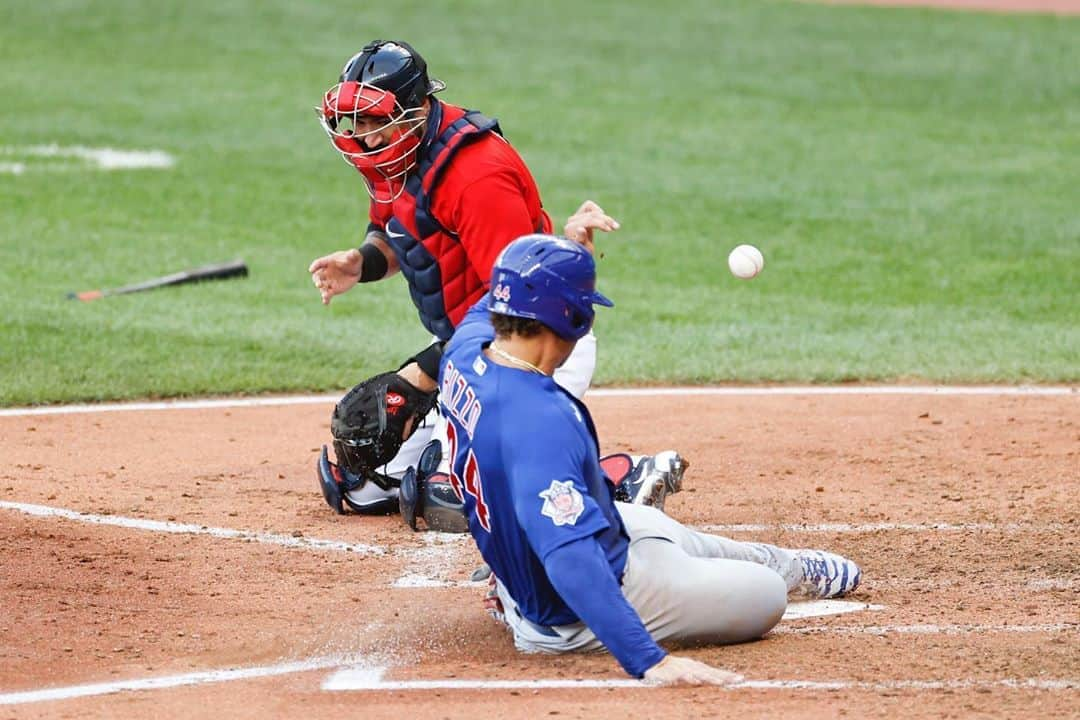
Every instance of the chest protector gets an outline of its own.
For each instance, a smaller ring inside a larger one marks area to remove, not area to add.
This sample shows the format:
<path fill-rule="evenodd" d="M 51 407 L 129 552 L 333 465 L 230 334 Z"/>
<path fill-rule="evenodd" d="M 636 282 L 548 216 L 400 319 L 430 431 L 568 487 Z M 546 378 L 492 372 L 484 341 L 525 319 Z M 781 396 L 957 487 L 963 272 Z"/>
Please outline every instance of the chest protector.
<path fill-rule="evenodd" d="M 475 111 L 468 111 L 433 100 L 417 169 L 408 177 L 404 193 L 393 202 L 393 219 L 386 223 L 388 241 L 408 282 L 410 294 L 425 328 L 441 340 L 449 340 L 457 323 L 484 293 L 486 279 L 480 278 L 471 266 L 457 234 L 441 225 L 431 213 L 431 198 L 443 172 L 460 148 L 493 132 L 501 134 L 497 122 Z"/>

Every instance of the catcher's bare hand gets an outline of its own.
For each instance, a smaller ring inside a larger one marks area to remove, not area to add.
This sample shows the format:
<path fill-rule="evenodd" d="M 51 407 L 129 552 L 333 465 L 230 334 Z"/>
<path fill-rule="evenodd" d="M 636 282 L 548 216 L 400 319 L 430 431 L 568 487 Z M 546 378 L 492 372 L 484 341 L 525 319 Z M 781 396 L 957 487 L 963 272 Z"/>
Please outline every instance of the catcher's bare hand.
<path fill-rule="evenodd" d="M 584 246 L 591 254 L 594 250 L 593 237 L 594 229 L 609 232 L 619 229 L 620 225 L 616 220 L 608 215 L 598 204 L 591 200 L 586 200 L 574 214 L 569 217 L 564 227 L 564 236 Z"/>
<path fill-rule="evenodd" d="M 673 655 L 669 655 L 645 672 L 643 679 L 645 683 L 652 685 L 698 685 L 709 684 L 727 686 L 742 682 L 744 678 L 739 674 L 713 667 L 704 663 L 685 657 Z"/>
<path fill-rule="evenodd" d="M 314 260 L 309 267 L 313 283 L 320 293 L 323 305 L 328 305 L 333 297 L 349 290 L 359 281 L 363 263 L 362 255 L 356 248 L 332 253 Z"/>

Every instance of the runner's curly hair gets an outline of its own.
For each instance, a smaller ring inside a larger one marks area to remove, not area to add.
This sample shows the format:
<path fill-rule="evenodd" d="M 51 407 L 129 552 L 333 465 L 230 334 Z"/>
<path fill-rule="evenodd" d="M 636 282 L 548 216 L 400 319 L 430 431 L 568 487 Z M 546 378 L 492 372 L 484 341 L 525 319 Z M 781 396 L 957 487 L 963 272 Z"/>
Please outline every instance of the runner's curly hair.
<path fill-rule="evenodd" d="M 494 313 L 489 313 L 497 338 L 506 338 L 513 334 L 525 338 L 537 336 L 547 326 L 536 320 Z"/>

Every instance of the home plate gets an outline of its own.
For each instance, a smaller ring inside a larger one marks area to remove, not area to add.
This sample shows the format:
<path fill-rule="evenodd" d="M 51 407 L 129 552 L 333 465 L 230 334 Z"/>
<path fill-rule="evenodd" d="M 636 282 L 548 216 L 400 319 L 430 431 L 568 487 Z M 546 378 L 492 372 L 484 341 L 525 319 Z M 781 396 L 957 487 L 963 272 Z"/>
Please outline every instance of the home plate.
<path fill-rule="evenodd" d="M 815 600 L 811 601 L 789 603 L 783 615 L 782 620 L 795 620 L 836 615 L 868 610 L 875 611 L 882 610 L 885 606 L 858 602 L 838 600 Z"/>

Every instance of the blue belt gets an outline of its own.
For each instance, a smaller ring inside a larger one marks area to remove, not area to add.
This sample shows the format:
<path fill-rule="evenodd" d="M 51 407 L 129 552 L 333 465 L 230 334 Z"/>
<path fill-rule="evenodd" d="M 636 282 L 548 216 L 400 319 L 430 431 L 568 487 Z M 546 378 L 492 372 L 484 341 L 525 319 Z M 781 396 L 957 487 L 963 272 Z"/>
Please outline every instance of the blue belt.
<path fill-rule="evenodd" d="M 521 614 L 519 609 L 515 607 L 515 612 L 522 622 L 540 634 L 549 637 L 562 637 L 554 629 L 548 626 L 544 626 L 534 623 L 526 618 Z"/>

